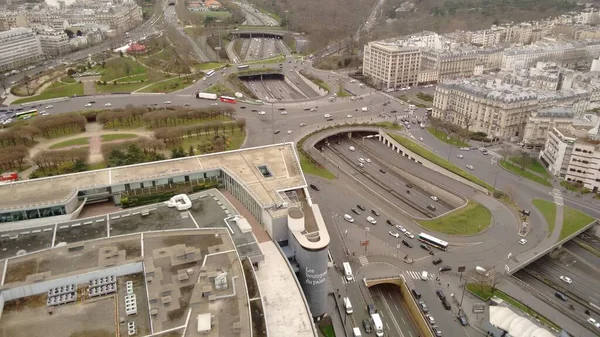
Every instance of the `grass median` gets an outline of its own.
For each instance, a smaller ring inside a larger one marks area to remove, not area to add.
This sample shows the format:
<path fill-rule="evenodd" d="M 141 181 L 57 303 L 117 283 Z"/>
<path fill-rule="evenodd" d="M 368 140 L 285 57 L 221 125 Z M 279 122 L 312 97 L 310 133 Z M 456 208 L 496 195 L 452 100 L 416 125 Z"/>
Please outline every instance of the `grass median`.
<path fill-rule="evenodd" d="M 594 218 L 578 210 L 565 206 L 563 223 L 560 235 L 558 240 L 561 240 L 567 237 L 580 230 L 580 229 L 594 221 Z"/>
<path fill-rule="evenodd" d="M 504 160 L 500 160 L 500 164 L 503 168 L 512 173 L 520 176 L 531 181 L 538 183 L 545 186 L 552 187 L 552 184 L 546 179 L 531 172 L 516 165 L 509 161 Z"/>
<path fill-rule="evenodd" d="M 467 143 L 461 140 L 455 135 L 450 135 L 450 136 L 445 132 L 441 130 L 432 127 L 428 127 L 427 129 L 429 133 L 442 142 L 447 143 L 447 144 L 459 147 L 469 147 L 471 146 Z"/>
<path fill-rule="evenodd" d="M 548 236 L 550 236 L 554 230 L 556 217 L 556 203 L 542 199 L 533 199 L 532 202 L 535 207 L 541 212 L 545 219 L 548 225 L 549 231 Z"/>
<path fill-rule="evenodd" d="M 101 141 L 104 142 L 108 142 L 116 140 L 129 139 L 136 138 L 139 136 L 135 134 L 124 133 L 120 133 L 122 134 L 107 134 L 101 135 Z"/>
<path fill-rule="evenodd" d="M 493 191 L 493 187 L 479 178 L 469 173 L 443 158 L 424 148 L 409 139 L 402 136 L 388 133 L 388 135 L 400 144 L 409 150 L 420 156 L 445 169 L 491 191 Z"/>
<path fill-rule="evenodd" d="M 299 153 L 301 168 L 304 173 L 313 175 L 325 178 L 331 180 L 335 179 L 335 175 L 323 167 L 319 165 L 312 162 L 303 153 Z"/>
<path fill-rule="evenodd" d="M 480 204 L 469 200 L 469 203 L 463 208 L 449 214 L 436 219 L 419 221 L 420 225 L 430 230 L 450 235 L 473 235 L 485 230 L 491 225 L 491 214 L 489 210 Z"/>
<path fill-rule="evenodd" d="M 27 97 L 16 100 L 11 104 L 19 104 L 38 101 L 57 98 L 64 97 L 71 97 L 75 95 L 79 96 L 83 95 L 83 84 L 78 82 L 69 84 L 59 83 L 61 82 L 56 82 L 52 84 L 38 95 Z"/>
<path fill-rule="evenodd" d="M 78 146 L 88 146 L 89 144 L 89 137 L 83 137 L 81 138 L 76 138 L 57 143 L 50 146 L 49 149 L 59 149 L 69 147 Z"/>

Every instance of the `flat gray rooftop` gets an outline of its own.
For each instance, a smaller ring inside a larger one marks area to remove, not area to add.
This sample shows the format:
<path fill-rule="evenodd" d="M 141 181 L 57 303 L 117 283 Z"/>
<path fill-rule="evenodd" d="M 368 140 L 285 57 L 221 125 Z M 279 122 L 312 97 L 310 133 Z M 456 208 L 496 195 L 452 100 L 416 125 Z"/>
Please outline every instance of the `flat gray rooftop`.
<path fill-rule="evenodd" d="M 192 173 L 221 169 L 237 179 L 240 183 L 248 188 L 259 204 L 263 206 L 281 202 L 281 198 L 277 191 L 291 189 L 306 185 L 295 150 L 293 143 L 283 143 L 267 146 L 161 161 L 92 171 L 24 181 L 0 185 L 1 210 L 17 209 L 29 207 L 40 207 L 64 203 L 75 193 L 81 190 L 112 186 L 130 182 L 145 181 L 162 177 L 164 178 Z M 264 177 L 257 167 L 266 165 L 272 177 Z"/>

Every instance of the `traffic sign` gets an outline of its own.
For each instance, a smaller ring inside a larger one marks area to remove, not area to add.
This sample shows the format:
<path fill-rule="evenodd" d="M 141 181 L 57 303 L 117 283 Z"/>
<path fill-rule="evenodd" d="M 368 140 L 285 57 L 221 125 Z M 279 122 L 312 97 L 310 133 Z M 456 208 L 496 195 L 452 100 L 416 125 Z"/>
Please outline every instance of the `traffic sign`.
<path fill-rule="evenodd" d="M 368 246 L 369 244 L 369 240 L 364 240 L 366 241 L 361 241 L 360 244 L 362 246 Z"/>

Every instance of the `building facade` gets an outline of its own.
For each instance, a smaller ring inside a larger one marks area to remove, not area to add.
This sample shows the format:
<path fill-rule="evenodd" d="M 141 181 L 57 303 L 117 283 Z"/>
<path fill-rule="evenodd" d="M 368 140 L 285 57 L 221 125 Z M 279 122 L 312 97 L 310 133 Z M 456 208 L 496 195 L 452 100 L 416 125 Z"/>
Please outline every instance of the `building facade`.
<path fill-rule="evenodd" d="M 591 142 L 583 138 L 579 138 L 573 145 L 573 149 L 570 158 L 567 171 L 565 176 L 565 180 L 571 183 L 578 184 L 596 193 L 600 185 L 600 150 L 598 147 L 599 142 Z"/>
<path fill-rule="evenodd" d="M 549 131 L 556 128 L 564 128 L 569 126 L 573 123 L 573 119 L 575 115 L 572 109 L 568 107 L 556 107 L 531 113 L 527 121 L 523 137 L 523 143 L 529 147 L 543 147 L 547 142 Z"/>
<path fill-rule="evenodd" d="M 63 31 L 46 30 L 38 33 L 43 53 L 48 56 L 56 57 L 67 53 L 70 51 L 69 38 L 65 32 Z"/>
<path fill-rule="evenodd" d="M 39 37 L 29 28 L 13 28 L 11 30 L 0 32 L 0 71 L 12 70 L 29 64 L 37 62 L 43 59 L 44 57 Z"/>
<path fill-rule="evenodd" d="M 547 168 L 549 172 L 555 176 L 563 178 L 565 177 L 568 170 L 569 162 L 572 152 L 573 146 L 577 138 L 577 137 L 568 130 L 568 128 L 552 128 L 547 134 L 547 138 L 542 151 L 540 151 L 539 158 Z"/>
<path fill-rule="evenodd" d="M 363 63 L 363 74 L 371 77 L 375 85 L 379 86 L 386 89 L 395 89 L 404 87 L 415 86 L 418 82 L 418 76 L 421 63 L 421 52 L 419 47 L 388 44 L 381 42 L 370 42 L 364 46 Z"/>

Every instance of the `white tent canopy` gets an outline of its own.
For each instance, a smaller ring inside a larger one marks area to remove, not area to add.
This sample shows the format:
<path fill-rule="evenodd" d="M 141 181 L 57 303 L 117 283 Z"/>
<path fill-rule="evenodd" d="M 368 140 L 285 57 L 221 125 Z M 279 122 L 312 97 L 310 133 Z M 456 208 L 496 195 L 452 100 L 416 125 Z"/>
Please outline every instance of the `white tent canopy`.
<path fill-rule="evenodd" d="M 512 336 L 517 337 L 554 337 L 556 336 L 545 329 L 539 327 L 524 317 L 520 316 L 513 312 L 510 308 L 501 306 L 490 306 L 490 323 L 495 326 L 507 332 Z"/>

